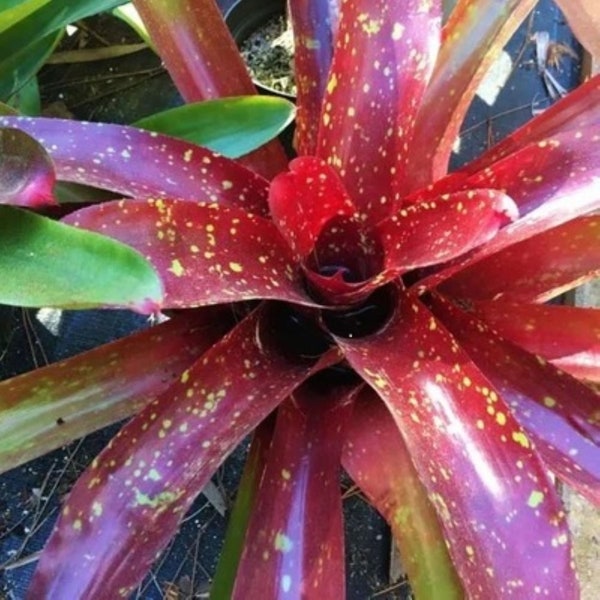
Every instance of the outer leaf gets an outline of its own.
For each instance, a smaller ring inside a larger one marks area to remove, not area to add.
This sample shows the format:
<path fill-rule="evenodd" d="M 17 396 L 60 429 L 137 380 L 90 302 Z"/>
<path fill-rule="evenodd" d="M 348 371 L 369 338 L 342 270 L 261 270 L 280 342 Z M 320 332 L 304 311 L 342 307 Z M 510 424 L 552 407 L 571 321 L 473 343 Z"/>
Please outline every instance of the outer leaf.
<path fill-rule="evenodd" d="M 313 304 L 303 292 L 298 267 L 294 263 L 290 250 L 272 222 L 239 209 L 174 201 L 148 201 L 126 200 L 88 207 L 71 214 L 64 220 L 85 229 L 101 232 L 134 247 L 148 258 L 160 274 L 165 287 L 164 307 L 179 308 L 263 298 L 285 300 L 303 304 Z"/>
<path fill-rule="evenodd" d="M 501 189 L 514 200 L 522 217 L 499 232 L 497 236 L 479 250 L 419 283 L 422 288 L 431 288 L 464 268 L 508 247 L 589 213 L 600 209 L 600 187 L 598 183 L 600 172 L 597 156 L 600 140 L 600 125 L 595 125 L 581 131 L 570 131 L 528 146 L 469 177 L 461 184 L 462 188 L 492 188 Z"/>
<path fill-rule="evenodd" d="M 433 74 L 420 107 L 412 148 L 423 149 L 418 152 L 412 152 L 408 157 L 405 192 L 423 187 L 445 175 L 447 171 L 450 154 L 464 117 L 474 97 L 480 82 L 506 43 L 535 5 L 537 0 L 459 0 L 443 30 L 443 41 Z"/>
<path fill-rule="evenodd" d="M 237 571 L 243 548 L 249 520 L 254 507 L 259 484 L 262 477 L 273 433 L 275 412 L 270 417 L 257 428 L 254 433 L 240 482 L 237 488 L 235 502 L 228 523 L 226 535 L 220 555 L 216 571 L 211 584 L 210 593 L 210 600 L 231 600 L 235 579 L 234 575 Z"/>
<path fill-rule="evenodd" d="M 318 154 L 339 170 L 347 189 L 352 191 L 352 200 L 373 224 L 389 213 L 392 202 L 401 192 L 416 113 L 432 70 L 438 46 L 441 11 L 439 0 L 424 3 L 420 0 L 407 0 L 403 2 L 390 2 L 386 0 L 344 0 L 341 6 L 341 15 L 334 56 L 322 111 L 318 145 Z"/>
<path fill-rule="evenodd" d="M 579 41 L 587 50 L 591 54 L 595 56 L 600 55 L 600 16 L 597 9 L 597 4 L 592 0 L 557 0 L 558 7 L 564 12 L 571 27 Z"/>
<path fill-rule="evenodd" d="M 7 29 L 26 17 L 39 8 L 51 0 L 4 0 L 2 10 L 0 10 L 0 33 L 4 32 Z"/>
<path fill-rule="evenodd" d="M 549 468 L 594 503 L 600 504 L 600 425 L 599 394 L 544 361 L 499 338 L 477 320 L 438 299 L 435 303 L 436 314 L 442 315 L 455 336 L 468 351 L 476 363 L 502 395 L 521 424 L 527 429 L 539 453 Z"/>
<path fill-rule="evenodd" d="M 461 271 L 443 285 L 442 289 L 451 296 L 473 300 L 496 299 L 500 298 L 530 302 L 544 302 L 557 296 L 600 275 L 600 216 L 590 216 L 577 219 L 513 245 L 476 263 L 471 267 Z"/>
<path fill-rule="evenodd" d="M 280 232 L 285 238 L 299 260 L 305 259 L 314 248 L 317 239 L 325 224 L 336 216 L 353 216 L 355 208 L 336 172 L 322 160 L 308 156 L 295 159 L 289 164 L 290 171 L 279 175 L 272 182 L 269 191 L 269 206 L 271 215 Z"/>
<path fill-rule="evenodd" d="M 389 523 L 401 554 L 403 567 L 407 572 L 412 590 L 417 598 L 425 598 L 431 600 L 461 600 L 465 595 L 447 550 L 435 510 L 429 499 L 395 423 L 389 412 L 379 398 L 369 388 L 355 404 L 352 418 L 347 434 L 343 457 L 343 466 L 372 503 Z"/>
<path fill-rule="evenodd" d="M 339 19 L 339 2 L 327 0 L 297 0 L 289 4 L 289 13 L 293 23 L 294 39 L 294 66 L 297 91 L 298 110 L 295 143 L 299 155 L 314 155 L 316 151 L 320 112 L 328 75 L 333 55 L 334 35 Z"/>
<path fill-rule="evenodd" d="M 285 99 L 274 97 L 253 95 L 245 97 L 228 98 L 185 105 L 149 116 L 135 123 L 135 126 L 186 140 L 195 144 L 203 146 L 230 158 L 237 158 L 261 146 L 278 135 L 294 119 L 294 105 Z"/>
<path fill-rule="evenodd" d="M 53 0 L 45 4 L 4 31 L 0 36 L 0 99 L 6 99 L 20 88 L 42 65 L 45 59 L 50 53 L 60 37 L 62 28 L 68 24 L 94 14 L 109 10 L 122 3 L 125 0 Z"/>
<path fill-rule="evenodd" d="M 385 267 L 401 272 L 449 260 L 465 253 L 487 242 L 495 236 L 501 227 L 516 219 L 518 212 L 514 202 L 505 194 L 489 189 L 480 189 L 444 195 L 433 201 L 408 206 L 380 223 L 377 227 L 385 249 Z"/>
<path fill-rule="evenodd" d="M 151 40 L 144 24 L 137 10 L 131 1 L 116 8 L 112 12 L 113 15 L 121 19 L 129 25 L 152 50 L 156 52 L 156 49 Z"/>
<path fill-rule="evenodd" d="M 100 597 L 112 598 L 127 597 L 174 534 L 187 509 L 218 466 L 237 444 L 310 374 L 328 363 L 326 358 L 315 366 L 309 363 L 292 363 L 283 358 L 264 310 L 258 309 L 206 353 L 177 382 L 126 425 L 78 481 L 63 508 L 59 522 L 44 551 L 27 597 L 33 599 Z"/>
<path fill-rule="evenodd" d="M 339 484 L 340 456 L 343 439 L 343 429 L 351 410 L 350 398 L 354 392 L 337 386 L 320 389 L 309 382 L 278 410 L 275 431 L 249 525 L 241 561 L 237 573 L 232 599 L 289 597 L 306 599 L 345 598 L 344 551 L 341 496 Z"/>
<path fill-rule="evenodd" d="M 0 206 L 0 303 L 24 306 L 52 306 L 66 308 L 81 308 L 115 306 L 125 307 L 147 314 L 157 311 L 162 300 L 162 285 L 151 266 L 137 251 L 97 234 L 83 231 L 22 210 L 7 206 Z"/>
<path fill-rule="evenodd" d="M 215 0 L 138 0 L 134 3 L 169 73 L 186 102 L 193 102 L 224 97 L 254 94 L 256 91 L 239 52 L 225 24 L 220 10 Z M 275 141 L 244 159 L 244 163 L 266 177 L 270 178 L 285 168 L 286 159 L 280 144 Z"/>
<path fill-rule="evenodd" d="M 226 310 L 210 308 L 193 315 L 179 316 L 168 322 L 69 359 L 0 383 L 0 472 L 8 470 L 94 431 L 132 415 L 164 392 L 176 377 L 225 332 L 231 319 Z"/>
<path fill-rule="evenodd" d="M 45 149 L 32 137 L 18 129 L 6 128 L 0 128 L 0 204 L 10 204 L 22 206 L 36 207 L 48 204 L 55 204 L 52 192 L 56 177 L 51 159 Z"/>
<path fill-rule="evenodd" d="M 578 593 L 571 557 L 568 529 L 558 498 L 527 437 L 490 384 L 452 337 L 421 303 L 408 299 L 401 304 L 389 325 L 377 335 L 355 340 L 337 340 L 347 360 L 377 392 L 389 407 L 411 455 L 412 460 L 436 509 L 456 567 L 470 598 L 504 599 L 518 593 L 523 598 L 535 597 L 537 593 L 575 599 Z"/>
<path fill-rule="evenodd" d="M 498 302 L 491 301 L 475 303 L 472 308 L 473 312 L 484 320 L 490 327 L 504 338 L 534 354 L 540 355 L 561 369 L 580 379 L 600 382 L 600 310 L 596 309 L 550 305 L 531 305 L 502 300 Z"/>
<path fill-rule="evenodd" d="M 228 159 L 217 156 L 213 152 L 181 140 L 126 126 L 43 118 L 1 117 L 0 125 L 19 128 L 36 138 L 46 147 L 55 165 L 58 179 L 108 189 L 123 195 L 130 195 L 140 198 L 165 198 L 222 203 L 226 205 L 240 206 L 251 212 L 266 212 L 267 181 Z"/>

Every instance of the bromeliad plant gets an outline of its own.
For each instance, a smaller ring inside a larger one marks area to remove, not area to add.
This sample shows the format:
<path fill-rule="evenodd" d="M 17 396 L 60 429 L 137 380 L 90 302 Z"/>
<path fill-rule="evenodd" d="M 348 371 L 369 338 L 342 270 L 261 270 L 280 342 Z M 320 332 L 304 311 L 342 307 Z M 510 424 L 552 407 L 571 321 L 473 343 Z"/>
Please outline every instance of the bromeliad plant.
<path fill-rule="evenodd" d="M 600 380 L 600 318 L 597 310 L 541 304 L 598 274 L 600 225 L 599 206 L 600 79 L 593 79 L 467 166 L 447 175 L 448 157 L 462 119 L 485 67 L 534 5 L 533 0 L 460 0 L 442 29 L 440 0 L 342 0 L 338 12 L 329 1 L 299 0 L 290 4 L 296 39 L 298 96 L 297 158 L 287 165 L 274 144 L 244 159 L 245 166 L 184 141 L 123 126 L 4 117 L 0 124 L 27 132 L 47 149 L 58 178 L 108 189 L 125 198 L 76 210 L 64 222 L 114 238 L 136 249 L 152 263 L 164 286 L 160 310 L 173 309 L 172 320 L 142 333 L 1 384 L 1 461 L 5 468 L 118 418 L 135 414 L 77 482 L 65 504 L 31 584 L 30 598 L 126 598 L 176 531 L 188 507 L 224 459 L 248 433 L 255 431 L 212 596 L 216 598 L 343 598 L 344 566 L 339 470 L 341 464 L 390 524 L 418 598 L 578 598 L 568 527 L 549 470 L 597 504 L 600 500 L 600 402 L 590 383 Z M 246 93 L 251 85 L 212 0 L 141 0 L 135 3 L 185 100 Z M 134 304 L 140 311 L 154 304 L 141 296 Z"/>

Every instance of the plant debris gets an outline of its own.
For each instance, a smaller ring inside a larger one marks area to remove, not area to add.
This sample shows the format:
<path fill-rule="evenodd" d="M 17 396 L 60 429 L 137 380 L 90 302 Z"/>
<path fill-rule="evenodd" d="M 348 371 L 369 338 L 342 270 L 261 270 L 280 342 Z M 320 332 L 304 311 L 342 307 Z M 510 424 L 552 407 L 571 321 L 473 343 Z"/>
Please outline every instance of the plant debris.
<path fill-rule="evenodd" d="M 241 43 L 240 50 L 253 79 L 263 85 L 276 91 L 291 95 L 296 95 L 296 88 L 293 69 L 294 49 L 293 35 L 291 26 L 285 16 L 277 15 L 266 22 L 264 26 L 255 31 Z"/>

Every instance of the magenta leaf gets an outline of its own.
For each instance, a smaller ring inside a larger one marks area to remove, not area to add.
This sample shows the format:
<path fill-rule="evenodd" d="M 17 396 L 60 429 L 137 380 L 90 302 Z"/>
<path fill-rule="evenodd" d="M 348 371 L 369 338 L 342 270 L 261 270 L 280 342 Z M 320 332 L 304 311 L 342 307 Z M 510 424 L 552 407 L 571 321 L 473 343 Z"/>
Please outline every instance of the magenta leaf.
<path fill-rule="evenodd" d="M 280 174 L 272 181 L 269 191 L 269 204 L 271 215 L 279 230 L 293 250 L 297 259 L 304 260 L 313 249 L 316 241 L 324 225 L 335 216 L 353 216 L 355 208 L 335 170 L 320 159 L 308 156 L 294 159 L 289 165 L 289 172 Z"/>
<path fill-rule="evenodd" d="M 544 302 L 557 296 L 600 275 L 600 216 L 589 216 L 576 219 L 510 246 L 488 257 L 461 271 L 442 285 L 442 290 L 450 296 L 472 300 L 503 299 L 527 302 Z"/>
<path fill-rule="evenodd" d="M 572 563 L 568 527 L 556 493 L 527 436 L 515 420 L 508 406 L 440 322 L 419 301 L 408 298 L 398 306 L 393 320 L 378 334 L 355 340 L 337 338 L 337 342 L 350 364 L 375 390 L 387 404 L 403 437 L 416 469 L 438 514 L 454 562 L 468 595 L 500 600 L 517 593 L 522 597 L 533 598 L 538 593 L 572 599 L 579 597 Z"/>
<path fill-rule="evenodd" d="M 550 469 L 594 503 L 600 504 L 600 412 L 599 395 L 583 384 L 543 360 L 500 338 L 477 319 L 459 310 L 441 299 L 437 299 L 434 304 L 436 314 L 442 315 L 446 324 L 510 407 L 516 418 L 528 432 L 539 454 Z"/>
<path fill-rule="evenodd" d="M 486 301 L 473 303 L 472 311 L 483 320 L 502 337 L 525 349 L 530 353 L 539 355 L 548 360 L 561 369 L 579 379 L 600 382 L 600 309 L 550 305 L 527 304 L 504 300 L 500 301 Z"/>
<path fill-rule="evenodd" d="M 208 150 L 182 140 L 126 126 L 46 118 L 0 117 L 0 126 L 16 127 L 34 137 L 46 148 L 54 163 L 58 179 L 89 185 L 140 198 L 169 198 L 189 201 L 214 202 L 229 206 L 238 206 L 253 212 L 264 213 L 266 209 L 267 182 L 233 161 L 216 155 Z"/>
<path fill-rule="evenodd" d="M 400 273 L 417 267 L 422 267 L 452 259 L 492 239 L 501 227 L 516 219 L 518 212 L 514 202 L 503 193 L 489 189 L 478 189 L 440 196 L 434 200 L 406 206 L 377 225 L 385 250 L 385 261 L 386 267 Z"/>
<path fill-rule="evenodd" d="M 479 83 L 512 35 L 535 5 L 537 0 L 458 0 L 455 7 L 443 29 L 443 40 L 433 73 L 422 102 L 419 113 L 405 180 L 405 191 L 411 191 L 427 185 L 445 175 L 452 147 L 458 135 L 460 126 L 477 90 Z"/>
<path fill-rule="evenodd" d="M 331 70 L 323 103 L 317 152 L 338 170 L 348 190 L 352 190 L 352 199 L 372 224 L 388 214 L 393 201 L 403 192 L 402 185 L 416 114 L 436 56 L 440 32 L 440 1 L 424 2 L 417 0 L 390 3 L 386 0 L 360 0 L 343 3 Z"/>
<path fill-rule="evenodd" d="M 256 94 L 256 90 L 233 40 L 225 24 L 219 7 L 214 0 L 138 0 L 134 3 L 174 82 L 186 102 L 194 102 L 225 97 Z M 286 159 L 281 145 L 275 140 L 246 156 L 241 162 L 266 177 L 270 178 L 285 168 Z"/>
<path fill-rule="evenodd" d="M 345 598 L 344 549 L 340 484 L 340 458 L 344 427 L 352 408 L 350 400 L 355 391 L 337 386 L 319 389 L 318 381 L 313 384 L 309 381 L 278 409 L 275 430 L 246 536 L 244 549 L 236 577 L 232 599 L 293 597 L 297 598 Z"/>
<path fill-rule="evenodd" d="M 123 200 L 87 207 L 69 215 L 65 221 L 83 228 L 103 233 L 135 248 L 147 257 L 162 278 L 165 288 L 164 308 L 189 307 L 261 298 L 286 300 L 302 304 L 314 304 L 303 292 L 299 283 L 299 273 L 287 245 L 271 221 L 236 208 L 168 200 Z"/>
<path fill-rule="evenodd" d="M 52 191 L 56 178 L 51 158 L 42 145 L 29 135 L 17 129 L 6 127 L 0 127 L 0 204 L 9 204 L 27 207 L 36 207 L 48 204 L 55 204 Z"/>
<path fill-rule="evenodd" d="M 37 599 L 99 597 L 114 598 L 127 596 L 140 581 L 175 532 L 186 511 L 219 465 L 240 441 L 307 377 L 340 357 L 328 353 L 317 362 L 292 362 L 281 356 L 280 339 L 270 326 L 269 309 L 264 306 L 248 316 L 181 375 L 178 381 L 152 402 L 124 427 L 79 479 L 63 507 L 59 521 L 40 560 L 28 597 Z"/>
<path fill-rule="evenodd" d="M 0 383 L 0 472 L 10 469 L 90 433 L 134 414 L 165 391 L 177 376 L 225 333 L 232 322 L 232 316 L 227 309 L 219 307 L 206 309 L 174 318 L 168 322 L 63 361 Z"/>
<path fill-rule="evenodd" d="M 462 585 L 452 564 L 435 510 L 414 466 L 398 428 L 385 404 L 370 388 L 366 388 L 354 404 L 352 418 L 347 429 L 343 458 L 343 466 L 368 499 L 387 520 L 400 550 L 403 567 L 408 575 L 411 589 L 417 598 L 443 598 L 447 600 L 460 600 L 465 597 Z"/>
<path fill-rule="evenodd" d="M 320 112 L 332 58 L 334 45 L 334 33 L 337 28 L 339 13 L 337 1 L 325 0 L 297 0 L 288 4 L 293 26 L 295 47 L 294 56 L 294 63 L 296 79 L 298 111 L 296 121 L 295 146 L 299 155 L 314 155 L 316 151 Z"/>

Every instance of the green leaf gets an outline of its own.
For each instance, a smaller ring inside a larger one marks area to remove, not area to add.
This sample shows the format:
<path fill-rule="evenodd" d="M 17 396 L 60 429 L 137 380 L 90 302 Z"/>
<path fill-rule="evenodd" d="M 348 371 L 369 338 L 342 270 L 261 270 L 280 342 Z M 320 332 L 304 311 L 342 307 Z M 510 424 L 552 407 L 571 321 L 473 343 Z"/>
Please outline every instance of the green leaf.
<path fill-rule="evenodd" d="M 63 308 L 81 308 L 115 306 L 126 307 L 144 313 L 150 313 L 157 310 L 162 299 L 162 284 L 149 263 L 136 251 L 120 243 L 97 234 L 79 230 L 73 227 L 9 206 L 0 206 L 0 303 L 34 307 L 39 306 L 51 306 Z"/>
<path fill-rule="evenodd" d="M 288 101 L 277 97 L 259 96 L 240 96 L 189 104 L 152 115 L 136 122 L 137 127 L 177 137 L 208 148 L 231 158 L 237 158 L 261 146 L 275 137 L 293 120 L 295 112 L 294 105 Z"/>
<path fill-rule="evenodd" d="M 12 26 L 19 21 L 22 20 L 52 0 L 4 0 L 4 6 L 0 13 L 0 34 Z"/>
<path fill-rule="evenodd" d="M 37 72 L 60 38 L 63 28 L 68 24 L 91 15 L 110 10 L 123 3 L 123 0 L 50 0 L 31 13 L 15 22 L 0 34 L 0 99 L 6 99 L 18 90 Z M 23 10 L 22 16 L 28 11 Z"/>
<path fill-rule="evenodd" d="M 151 48 L 156 52 L 154 45 L 149 35 L 146 27 L 133 3 L 131 2 L 118 7 L 112 11 L 113 15 L 127 23 L 146 43 Z"/>
<path fill-rule="evenodd" d="M 41 113 L 41 100 L 37 77 L 34 76 L 27 81 L 10 99 L 9 105 L 15 107 L 20 114 L 30 116 L 39 116 Z"/>

